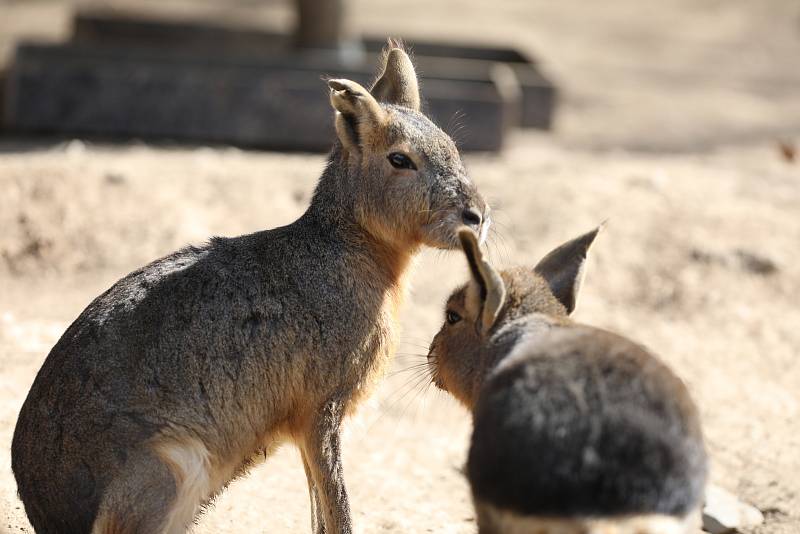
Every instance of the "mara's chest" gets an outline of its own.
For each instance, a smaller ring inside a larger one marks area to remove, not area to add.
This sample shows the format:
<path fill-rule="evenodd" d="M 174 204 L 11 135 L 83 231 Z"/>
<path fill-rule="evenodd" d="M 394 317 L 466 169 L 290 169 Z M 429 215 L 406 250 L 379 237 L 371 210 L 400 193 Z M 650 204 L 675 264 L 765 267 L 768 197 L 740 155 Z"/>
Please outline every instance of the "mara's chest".
<path fill-rule="evenodd" d="M 366 371 L 379 370 L 393 356 L 399 333 L 399 303 L 388 296 L 380 305 L 372 318 L 362 318 L 365 323 L 362 331 L 365 335 L 354 351 L 358 354 L 357 360 L 362 360 L 361 364 L 366 364 Z M 353 362 L 358 366 L 358 362 Z"/>
<path fill-rule="evenodd" d="M 358 401 L 370 393 L 385 374 L 395 352 L 399 336 L 399 311 L 403 296 L 397 293 L 389 292 L 381 303 L 377 313 L 367 329 L 368 333 L 363 342 L 356 350 L 350 363 L 355 393 L 353 400 Z"/>

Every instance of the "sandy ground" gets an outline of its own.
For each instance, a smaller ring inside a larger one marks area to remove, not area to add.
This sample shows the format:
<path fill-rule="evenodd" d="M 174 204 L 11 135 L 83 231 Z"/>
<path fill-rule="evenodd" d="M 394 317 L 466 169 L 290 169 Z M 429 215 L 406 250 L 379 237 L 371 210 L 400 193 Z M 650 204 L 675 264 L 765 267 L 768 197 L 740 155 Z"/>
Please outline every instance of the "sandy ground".
<path fill-rule="evenodd" d="M 777 150 L 777 139 L 800 142 L 800 5 L 791 1 L 671 1 L 645 7 L 632 0 L 598 4 L 520 0 L 494 3 L 490 11 L 479 1 L 377 3 L 353 1 L 355 25 L 378 32 L 514 42 L 541 55 L 565 92 L 554 135 L 517 134 L 502 155 L 467 157 L 470 173 L 495 208 L 498 234 L 491 243 L 492 258 L 499 266 L 533 262 L 551 247 L 609 218 L 609 226 L 596 245 L 577 319 L 626 334 L 652 347 L 685 379 L 700 406 L 713 462 L 712 480 L 765 511 L 766 524 L 747 532 L 789 534 L 800 530 L 800 312 L 800 164 L 787 162 Z M 324 156 L 249 152 L 228 148 L 87 145 L 81 142 L 34 142 L 6 138 L 0 146 L 0 412 L 0 526 L 10 532 L 31 532 L 15 494 L 8 448 L 19 408 L 44 357 L 71 320 L 98 294 L 126 272 L 187 243 L 201 243 L 212 235 L 234 235 L 288 223 L 304 211 Z M 362 532 L 475 532 L 475 523 L 461 471 L 470 428 L 468 413 L 403 370 L 419 360 L 441 320 L 443 299 L 467 274 L 459 255 L 427 252 L 421 256 L 403 319 L 403 335 L 394 373 L 348 427 L 344 445 L 345 469 L 355 519 Z M 309 503 L 297 452 L 287 447 L 230 488 L 201 519 L 194 532 L 307 532 Z M 57 38 L 67 31 L 68 2 L 0 0 L 0 54 L 18 34 Z M 259 22 L 252 2 L 231 2 L 224 11 L 217 2 L 197 0 L 193 14 Z M 188 2 L 138 3 L 154 11 L 184 14 Z M 275 20 L 289 21 L 285 6 L 274 5 Z"/>

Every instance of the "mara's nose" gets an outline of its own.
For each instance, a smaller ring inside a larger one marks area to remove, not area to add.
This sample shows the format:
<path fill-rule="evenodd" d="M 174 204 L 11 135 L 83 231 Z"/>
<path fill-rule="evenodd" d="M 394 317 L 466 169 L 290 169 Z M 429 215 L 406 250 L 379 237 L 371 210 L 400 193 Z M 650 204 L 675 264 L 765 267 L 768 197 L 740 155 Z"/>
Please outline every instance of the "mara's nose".
<path fill-rule="evenodd" d="M 465 209 L 462 213 L 462 221 L 468 226 L 472 228 L 477 231 L 480 228 L 482 220 L 482 216 L 480 212 L 474 207 L 470 207 Z"/>

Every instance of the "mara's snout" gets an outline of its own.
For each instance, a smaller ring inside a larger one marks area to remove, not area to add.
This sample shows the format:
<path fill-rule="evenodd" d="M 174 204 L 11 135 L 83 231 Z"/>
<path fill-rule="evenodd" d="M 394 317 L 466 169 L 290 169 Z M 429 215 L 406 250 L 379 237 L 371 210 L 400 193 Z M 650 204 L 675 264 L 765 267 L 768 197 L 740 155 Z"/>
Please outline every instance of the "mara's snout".
<path fill-rule="evenodd" d="M 448 250 L 460 249 L 460 241 L 458 235 L 459 230 L 467 226 L 479 236 L 480 243 L 483 244 L 487 238 L 491 223 L 491 208 L 476 191 L 464 202 L 452 207 L 436 210 L 431 210 L 431 216 L 424 228 L 428 238 L 429 244 L 437 248 Z"/>

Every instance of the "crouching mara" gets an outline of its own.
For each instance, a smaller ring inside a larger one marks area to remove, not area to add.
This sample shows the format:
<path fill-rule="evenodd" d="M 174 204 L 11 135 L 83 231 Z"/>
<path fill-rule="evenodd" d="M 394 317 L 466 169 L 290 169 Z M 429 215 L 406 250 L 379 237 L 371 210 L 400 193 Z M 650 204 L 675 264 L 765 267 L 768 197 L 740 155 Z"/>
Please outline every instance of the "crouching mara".
<path fill-rule="evenodd" d="M 474 427 L 466 466 L 481 534 L 693 534 L 699 527 L 699 513 L 707 471 L 707 459 L 697 411 L 683 383 L 653 353 L 625 337 L 574 322 L 568 317 L 574 310 L 589 248 L 600 228 L 556 248 L 533 268 L 521 267 L 498 272 L 483 258 L 475 234 L 467 228 L 459 233 L 473 278 L 448 298 L 445 323 L 433 340 L 428 358 L 435 385 L 449 392 L 473 412 Z"/>
<path fill-rule="evenodd" d="M 253 463 L 287 440 L 299 446 L 308 482 L 314 532 L 351 533 L 351 514 L 343 477 L 339 434 L 342 421 L 366 395 L 385 368 L 396 341 L 398 309 L 406 289 L 409 268 L 420 247 L 458 248 L 457 229 L 465 223 L 482 233 L 487 225 L 487 206 L 468 177 L 453 142 L 420 112 L 420 97 L 414 68 L 404 50 L 392 47 L 384 56 L 381 76 L 369 90 L 350 80 L 328 80 L 338 138 L 305 215 L 287 226 L 232 238 L 214 238 L 205 246 L 184 248 L 129 274 L 96 299 L 79 316 L 52 349 L 35 379 L 19 416 L 12 443 L 12 467 L 26 512 L 37 533 L 178 533 L 186 530 L 201 508 Z"/>

